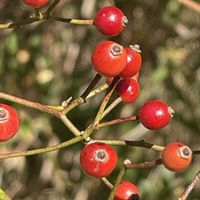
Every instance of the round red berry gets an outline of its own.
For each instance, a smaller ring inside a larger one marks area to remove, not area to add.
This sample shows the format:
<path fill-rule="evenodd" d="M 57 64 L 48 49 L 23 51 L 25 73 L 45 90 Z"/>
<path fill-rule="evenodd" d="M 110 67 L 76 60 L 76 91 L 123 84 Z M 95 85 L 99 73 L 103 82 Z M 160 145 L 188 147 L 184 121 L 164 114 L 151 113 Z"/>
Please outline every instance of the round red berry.
<path fill-rule="evenodd" d="M 105 177 L 109 175 L 115 168 L 117 164 L 118 159 L 117 155 L 115 151 L 111 146 L 104 143 L 96 142 L 86 145 L 84 148 L 81 152 L 80 157 L 80 164 L 83 170 L 88 174 L 95 177 Z"/>
<path fill-rule="evenodd" d="M 172 118 L 174 113 L 174 110 L 165 103 L 165 102 L 157 100 L 151 100 L 144 103 L 144 104 L 139 110 L 139 119 L 142 124 L 147 128 L 153 130 L 160 129 L 168 125 Z"/>
<path fill-rule="evenodd" d="M 49 0 L 23 0 L 25 4 L 26 4 L 34 8 L 40 8 L 44 6 L 48 3 Z"/>
<path fill-rule="evenodd" d="M 192 150 L 186 145 L 182 143 L 177 142 L 173 142 L 173 143 L 168 144 L 164 149 L 162 153 L 162 158 L 164 166 L 168 169 L 174 171 L 180 171 L 186 169 L 190 164 L 192 160 Z"/>
<path fill-rule="evenodd" d="M 141 50 L 139 49 L 139 45 L 131 45 L 130 48 L 125 48 L 125 49 L 127 53 L 127 64 L 124 69 L 121 73 L 120 76 L 123 78 L 127 78 L 131 77 L 135 75 L 139 72 L 141 65 L 142 61 L 141 56 Z"/>
<path fill-rule="evenodd" d="M 127 54 L 124 48 L 119 44 L 115 42 L 111 41 L 104 41 L 97 45 L 92 54 L 92 58 L 91 59 L 93 64 L 96 71 L 101 74 L 108 77 L 111 77 L 119 75 L 124 68 L 127 62 Z"/>
<path fill-rule="evenodd" d="M 140 87 L 138 83 L 135 79 L 131 78 L 123 78 L 125 79 L 121 79 L 118 83 L 116 87 L 116 91 L 118 95 L 122 98 L 123 102 L 128 103 L 132 103 L 136 100 L 139 95 L 140 91 Z"/>
<path fill-rule="evenodd" d="M 118 185 L 114 198 L 114 200 L 139 200 L 140 198 L 140 193 L 138 188 L 132 183 L 128 181 L 124 181 Z"/>
<path fill-rule="evenodd" d="M 9 106 L 5 104 L 0 104 L 0 142 L 9 140 L 11 138 L 16 134 L 19 128 L 19 118 L 15 110 Z"/>
<path fill-rule="evenodd" d="M 127 25 L 128 21 L 127 17 L 124 14 L 120 9 L 114 6 L 107 6 L 109 7 L 104 7 L 98 11 L 94 21 L 94 24 L 99 31 L 103 34 L 109 36 L 115 36 L 121 33 L 126 25 Z"/>

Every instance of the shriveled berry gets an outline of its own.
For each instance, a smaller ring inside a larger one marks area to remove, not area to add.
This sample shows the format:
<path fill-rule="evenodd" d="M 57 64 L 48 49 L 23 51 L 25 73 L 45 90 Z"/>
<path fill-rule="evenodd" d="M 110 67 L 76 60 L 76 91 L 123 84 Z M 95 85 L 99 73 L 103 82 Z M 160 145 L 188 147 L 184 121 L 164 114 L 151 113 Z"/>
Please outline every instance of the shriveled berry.
<path fill-rule="evenodd" d="M 151 100 L 144 103 L 144 104 L 139 110 L 139 119 L 142 124 L 147 128 L 153 130 L 160 129 L 168 125 L 172 118 L 175 111 L 164 102 L 159 100 Z"/>
<path fill-rule="evenodd" d="M 123 46 L 115 42 L 111 41 L 104 41 L 97 45 L 92 54 L 92 58 L 91 59 L 93 64 L 96 71 L 101 74 L 108 77 L 114 77 L 120 74 L 121 72 L 124 68 L 127 62 L 127 54 Z"/>
<path fill-rule="evenodd" d="M 121 73 L 120 76 L 123 78 L 129 78 L 135 75 L 139 72 L 141 65 L 142 61 L 141 56 L 141 51 L 139 47 L 139 45 L 130 45 L 130 47 L 129 48 L 125 48 L 125 49 L 127 53 L 127 64 L 124 69 Z"/>
<path fill-rule="evenodd" d="M 128 103 L 132 103 L 136 100 L 139 95 L 140 91 L 140 87 L 138 83 L 135 79 L 131 78 L 123 78 L 125 79 L 121 79 L 118 83 L 116 87 L 116 91 L 118 95 L 122 98 L 123 102 Z"/>
<path fill-rule="evenodd" d="M 40 8 L 46 5 L 49 1 L 50 0 L 23 0 L 25 4 L 26 4 L 34 8 Z"/>
<path fill-rule="evenodd" d="M 182 143 L 178 142 L 175 142 L 168 144 L 164 149 L 162 153 L 162 158 L 164 166 L 168 169 L 176 172 L 181 171 L 187 168 L 190 164 L 192 160 L 192 150 L 186 145 Z"/>
<path fill-rule="evenodd" d="M 140 198 L 140 192 L 136 185 L 135 185 L 132 183 L 128 181 L 121 181 L 123 182 L 119 184 L 116 191 L 114 198 L 114 200 L 139 200 Z"/>
<path fill-rule="evenodd" d="M 0 104 L 0 142 L 6 141 L 12 138 L 17 132 L 19 128 L 19 119 L 18 115 L 14 109 L 9 106 L 5 104 Z"/>
<path fill-rule="evenodd" d="M 103 34 L 109 36 L 115 36 L 121 33 L 126 25 L 128 24 L 128 19 L 120 9 L 114 6 L 108 6 L 100 9 L 97 14 L 94 21 L 94 24 L 99 31 Z"/>
<path fill-rule="evenodd" d="M 88 174 L 95 177 L 105 177 L 109 175 L 115 168 L 117 164 L 118 159 L 117 155 L 115 151 L 110 145 L 103 143 L 97 142 L 87 144 L 81 152 L 80 157 L 80 164 L 83 170 Z"/>

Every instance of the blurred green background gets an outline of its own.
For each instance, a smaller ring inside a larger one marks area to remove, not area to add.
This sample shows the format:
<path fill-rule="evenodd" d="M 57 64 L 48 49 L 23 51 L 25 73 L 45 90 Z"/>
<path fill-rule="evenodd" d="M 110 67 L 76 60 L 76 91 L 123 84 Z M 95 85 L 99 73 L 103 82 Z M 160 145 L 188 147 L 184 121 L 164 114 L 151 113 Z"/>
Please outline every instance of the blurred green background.
<path fill-rule="evenodd" d="M 165 129 L 152 132 L 148 131 L 136 123 L 130 122 L 102 129 L 95 134 L 93 138 L 110 139 L 117 139 L 122 138 L 134 140 L 144 139 L 149 142 L 162 145 L 174 141 L 178 141 L 188 144 L 192 149 L 196 150 L 200 148 L 200 26 L 200 14 L 188 9 L 175 0 L 119 0 L 115 1 L 97 0 L 62 0 L 54 11 L 53 15 L 74 18 L 92 19 L 99 8 L 111 3 L 122 9 L 129 19 L 129 25 L 122 34 L 111 39 L 126 46 L 137 43 L 141 46 L 143 62 L 140 75 L 141 94 L 136 103 L 127 105 L 120 104 L 106 119 L 112 119 L 136 113 L 140 105 L 150 99 L 161 99 L 166 101 L 177 111 L 173 120 Z M 78 97 L 95 75 L 90 60 L 92 50 L 99 42 L 108 38 L 100 34 L 94 27 L 86 26 L 78 26 L 55 22 L 47 22 L 43 23 L 37 23 L 14 30 L 0 30 L 0 91 L 46 104 L 58 104 L 72 96 L 74 98 Z M 81 170 L 79 164 L 79 154 L 83 145 L 79 144 L 62 150 L 42 155 L 2 160 L 0 164 L 0 186 L 9 194 L 12 199 L 19 200 L 97 200 L 107 199 L 110 191 L 100 180 L 86 176 Z M 20 130 L 17 136 L 8 142 L 0 144 L 1 152 L 15 151 L 40 148 L 59 143 L 74 136 L 56 119 L 46 114 L 9 102 L 19 112 L 21 123 Z M 190 168 L 180 173 L 174 173 L 169 171 L 162 166 L 141 170 L 128 170 L 125 178 L 135 183 L 140 188 L 143 200 L 173 200 L 178 198 L 200 168 L 200 159 L 195 157 Z M 0 22 L 19 21 L 28 17 L 34 11 L 29 7 L 25 6 L 20 0 L 1 0 L 0 9 Z M 86 128 L 93 120 L 102 98 L 102 93 L 70 113 L 69 117 L 80 130 Z M 129 158 L 137 162 L 159 158 L 159 154 L 147 149 L 128 147 L 116 147 L 120 160 L 119 167 L 124 158 Z M 200 186 L 196 186 L 187 200 L 200 200 Z M 118 167 L 108 179 L 113 182 L 118 172 Z"/>

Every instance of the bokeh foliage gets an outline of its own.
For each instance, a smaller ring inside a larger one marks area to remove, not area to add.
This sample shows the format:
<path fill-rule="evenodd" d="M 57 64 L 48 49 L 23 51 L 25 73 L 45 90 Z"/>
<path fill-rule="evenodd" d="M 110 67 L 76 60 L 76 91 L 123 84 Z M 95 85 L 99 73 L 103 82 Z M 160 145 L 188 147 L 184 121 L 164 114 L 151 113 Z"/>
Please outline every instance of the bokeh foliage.
<path fill-rule="evenodd" d="M 139 106 L 147 100 L 156 98 L 165 100 L 175 109 L 176 114 L 171 124 L 162 130 L 153 132 L 147 131 L 136 123 L 127 123 L 103 129 L 97 132 L 94 137 L 104 139 L 115 138 L 144 139 L 152 143 L 163 145 L 175 140 L 188 144 L 194 149 L 198 149 L 200 142 L 200 88 L 200 14 L 188 9 L 175 0 L 119 0 L 110 2 L 121 8 L 129 19 L 129 24 L 126 30 L 120 35 L 111 39 L 126 45 L 137 43 L 141 45 L 143 61 L 140 79 L 141 95 L 135 104 L 127 105 L 119 105 L 106 119 L 111 119 L 136 113 Z M 46 104 L 59 104 L 70 97 L 77 98 L 95 74 L 90 61 L 91 52 L 97 43 L 107 38 L 103 36 L 93 27 L 72 25 L 55 22 L 48 22 L 44 23 L 37 23 L 14 30 L 0 30 L 0 90 L 7 93 Z M 79 144 L 72 147 L 48 154 L 5 160 L 0 163 L 1 185 L 12 198 L 18 200 L 62 200 L 67 199 L 80 200 L 107 199 L 110 190 L 97 179 L 88 177 L 80 170 L 79 161 L 79 153 L 83 145 Z M 21 123 L 20 133 L 12 140 L 1 144 L 1 152 L 31 149 L 48 146 L 69 139 L 72 135 L 61 122 L 45 114 L 14 104 L 9 103 L 17 109 L 20 115 Z M 195 158 L 191 167 L 183 172 L 179 173 L 174 173 L 167 170 L 162 166 L 143 170 L 131 170 L 127 171 L 125 178 L 137 184 L 141 191 L 143 200 L 169 200 L 178 198 L 186 185 L 190 182 L 199 169 L 199 159 Z M 78 18 L 93 18 L 100 7 L 108 5 L 110 1 L 80 0 L 62 0 L 55 10 L 53 14 L 65 17 Z M 0 11 L 0 22 L 19 21 L 32 14 L 32 9 L 26 6 L 19 0 L 1 0 Z M 79 129 L 85 129 L 93 119 L 103 96 L 99 95 L 70 113 L 69 117 Z M 117 148 L 121 163 L 127 157 L 137 162 L 159 158 L 159 154 L 146 149 L 125 147 Z M 199 185 L 192 193 L 189 199 L 196 200 L 200 198 Z M 117 170 L 109 178 L 113 182 L 118 172 Z"/>

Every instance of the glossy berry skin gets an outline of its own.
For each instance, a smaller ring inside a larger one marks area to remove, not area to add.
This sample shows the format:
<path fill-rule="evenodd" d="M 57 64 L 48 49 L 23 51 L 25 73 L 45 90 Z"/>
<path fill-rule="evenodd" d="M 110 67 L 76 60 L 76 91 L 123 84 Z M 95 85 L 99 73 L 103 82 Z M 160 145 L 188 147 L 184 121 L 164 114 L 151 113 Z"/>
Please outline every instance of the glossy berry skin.
<path fill-rule="evenodd" d="M 139 110 L 139 119 L 142 124 L 147 128 L 153 130 L 161 129 L 167 125 L 168 125 L 172 118 L 174 113 L 174 110 L 165 103 L 165 102 L 157 100 L 151 100 L 144 103 L 144 104 Z"/>
<path fill-rule="evenodd" d="M 139 200 L 140 198 L 140 192 L 138 188 L 132 183 L 128 181 L 123 181 L 123 182 L 119 184 L 114 197 L 114 200 Z"/>
<path fill-rule="evenodd" d="M 109 175 L 115 168 L 117 164 L 118 159 L 117 155 L 115 151 L 111 146 L 104 143 L 96 142 L 92 143 L 91 143 L 85 146 L 81 152 L 80 157 L 80 164 L 83 170 L 89 175 L 96 177 L 105 177 Z"/>
<path fill-rule="evenodd" d="M 23 0 L 25 4 L 26 4 L 34 8 L 40 8 L 44 6 L 48 3 L 49 0 Z"/>
<path fill-rule="evenodd" d="M 176 172 L 181 171 L 187 168 L 190 164 L 192 160 L 192 152 L 190 148 L 184 144 L 182 143 L 177 142 L 173 142 L 173 143 L 168 144 L 164 149 L 162 153 L 162 158 L 164 166 L 168 169 Z"/>
<path fill-rule="evenodd" d="M 131 78 L 123 78 L 125 79 L 121 79 L 118 83 L 116 87 L 116 91 L 117 93 L 122 99 L 124 103 L 132 103 L 136 100 L 139 95 L 140 91 L 140 87 L 138 83 L 135 79 Z"/>
<path fill-rule="evenodd" d="M 121 33 L 126 25 L 127 25 L 128 21 L 127 17 L 124 14 L 120 9 L 114 6 L 106 6 L 108 7 L 104 7 L 99 10 L 94 20 L 94 24 L 99 31 L 103 34 L 109 36 L 115 36 Z"/>
<path fill-rule="evenodd" d="M 132 77 L 138 73 L 140 69 L 142 62 L 141 56 L 141 52 L 138 45 L 131 45 L 130 48 L 125 48 L 125 49 L 127 53 L 127 64 L 124 69 L 121 73 L 120 76 L 123 78 L 128 78 Z"/>
<path fill-rule="evenodd" d="M 92 54 L 92 58 L 91 59 L 93 64 L 96 71 L 101 74 L 108 77 L 114 77 L 120 74 L 121 72 L 124 68 L 127 63 L 127 54 L 124 48 L 119 44 L 115 42 L 111 41 L 104 41 L 97 45 Z"/>
<path fill-rule="evenodd" d="M 12 138 L 17 132 L 19 128 L 19 118 L 15 110 L 9 106 L 5 104 L 0 104 L 0 142 L 6 141 Z"/>

